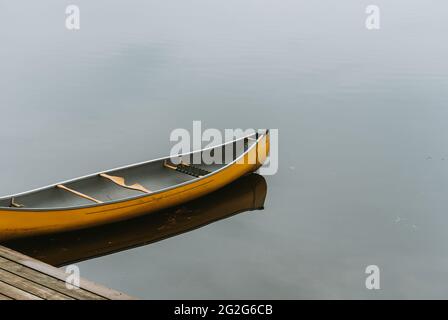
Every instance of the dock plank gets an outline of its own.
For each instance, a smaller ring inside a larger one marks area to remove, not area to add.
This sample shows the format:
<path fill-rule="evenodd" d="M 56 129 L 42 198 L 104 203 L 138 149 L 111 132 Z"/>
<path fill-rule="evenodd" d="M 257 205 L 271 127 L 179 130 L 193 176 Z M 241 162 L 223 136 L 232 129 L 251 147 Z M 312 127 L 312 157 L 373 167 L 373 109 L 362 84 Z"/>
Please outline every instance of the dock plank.
<path fill-rule="evenodd" d="M 2 294 L 0 294 L 0 301 L 11 300 L 13 299 L 9 297 Z"/>
<path fill-rule="evenodd" d="M 67 295 L 58 292 L 50 288 L 39 284 L 17 275 L 4 270 L 0 268 L 0 279 L 5 283 L 21 290 L 25 291 L 38 297 L 43 299 L 50 300 L 75 300 L 75 299 Z"/>
<path fill-rule="evenodd" d="M 5 293 L 7 296 L 13 298 L 11 299 L 24 300 L 43 300 L 43 299 L 31 294 L 27 292 L 10 285 L 2 281 L 0 281 L 0 291 Z"/>
<path fill-rule="evenodd" d="M 67 295 L 72 298 L 80 300 L 88 299 L 93 300 L 103 300 L 106 299 L 93 293 L 81 289 L 77 289 L 69 290 L 66 286 L 65 282 L 47 275 L 47 274 L 39 272 L 35 270 L 9 260 L 0 257 L 0 269 L 1 269 L 22 277 L 28 280 L 40 283 L 49 288 L 53 290 Z"/>
<path fill-rule="evenodd" d="M 128 300 L 133 298 L 127 295 L 86 280 L 81 278 L 79 288 L 71 289 L 67 288 L 66 283 L 66 279 L 69 275 L 63 271 L 47 264 L 2 246 L 0 246 L 0 294 L 7 298 L 18 299 L 51 299 L 104 300 Z"/>

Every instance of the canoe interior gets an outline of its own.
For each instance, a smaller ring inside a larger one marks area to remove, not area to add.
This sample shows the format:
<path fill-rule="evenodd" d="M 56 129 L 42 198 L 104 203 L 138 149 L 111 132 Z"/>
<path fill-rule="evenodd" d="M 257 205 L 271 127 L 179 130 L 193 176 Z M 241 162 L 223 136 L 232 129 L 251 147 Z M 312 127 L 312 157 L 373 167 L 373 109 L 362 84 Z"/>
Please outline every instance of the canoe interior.
<path fill-rule="evenodd" d="M 101 172 L 111 176 L 124 178 L 126 185 L 138 184 L 154 193 L 180 184 L 198 179 L 194 176 L 168 168 L 164 164 L 166 158 L 113 170 Z M 60 209 L 74 208 L 95 205 L 99 205 L 91 200 L 53 185 L 42 189 L 0 199 L 0 208 L 7 208 L 11 210 L 31 210 Z M 103 204 L 124 200 L 144 195 L 144 192 L 123 187 L 99 175 L 97 174 L 58 184 L 97 200 Z M 255 135 L 246 140 L 246 145 L 240 141 L 216 147 L 211 151 L 201 151 L 197 153 L 221 152 L 223 159 L 223 164 L 209 164 L 202 163 L 193 165 L 211 173 L 222 168 L 240 156 L 255 143 Z M 194 152 L 181 157 L 184 163 L 193 163 Z M 12 207 L 12 202 L 18 204 L 20 208 Z"/>

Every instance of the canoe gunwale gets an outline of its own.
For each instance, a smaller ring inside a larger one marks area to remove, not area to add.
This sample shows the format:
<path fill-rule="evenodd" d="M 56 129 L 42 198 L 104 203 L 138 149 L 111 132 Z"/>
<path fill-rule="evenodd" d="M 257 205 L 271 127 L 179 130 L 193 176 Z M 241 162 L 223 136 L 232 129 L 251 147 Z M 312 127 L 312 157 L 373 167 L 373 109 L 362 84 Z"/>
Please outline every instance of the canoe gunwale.
<path fill-rule="evenodd" d="M 245 151 L 231 162 L 205 176 L 198 177 L 181 183 L 166 187 L 148 194 L 137 195 L 121 199 L 108 201 L 100 204 L 96 203 L 89 204 L 78 206 L 61 207 L 41 208 L 28 208 L 4 207 L 0 207 L 0 212 L 12 212 L 33 213 L 59 211 L 67 211 L 106 206 L 154 196 L 171 190 L 177 188 L 200 181 L 215 175 L 227 169 L 238 162 L 242 158 L 248 154 L 251 150 L 257 147 L 262 139 L 270 134 L 268 129 L 264 133 L 258 134 L 258 137 L 255 142 Z M 89 178 L 97 176 L 104 173 L 112 173 L 116 171 L 122 170 L 145 165 L 159 161 L 167 160 L 172 158 L 172 155 L 160 158 L 154 159 L 132 164 L 94 173 L 68 180 L 52 184 L 25 192 L 2 197 L 0 197 L 0 200 L 5 200 L 35 193 L 42 191 L 61 185 L 68 184 Z M 180 157 L 191 155 L 196 153 L 223 147 L 229 145 L 256 135 L 258 133 L 253 133 L 222 144 L 188 152 L 177 155 Z"/>

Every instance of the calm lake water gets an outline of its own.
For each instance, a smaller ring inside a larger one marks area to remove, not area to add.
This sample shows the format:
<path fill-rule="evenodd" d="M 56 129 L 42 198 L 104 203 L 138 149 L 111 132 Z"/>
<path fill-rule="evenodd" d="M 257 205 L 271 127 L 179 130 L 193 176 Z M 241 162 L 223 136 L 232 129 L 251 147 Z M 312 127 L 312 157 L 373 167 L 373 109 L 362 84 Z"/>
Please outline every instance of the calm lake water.
<path fill-rule="evenodd" d="M 204 128 L 279 128 L 279 172 L 266 178 L 267 195 L 263 211 L 243 212 L 187 233 L 143 246 L 77 263 L 83 277 L 135 296 L 149 299 L 172 298 L 192 299 L 215 298 L 295 298 L 448 298 L 446 281 L 448 266 L 448 80 L 447 3 L 443 1 L 375 0 L 381 11 L 381 30 L 368 31 L 364 26 L 366 6 L 372 1 L 227 0 L 153 1 L 34 1 L 0 1 L 0 146 L 0 194 L 12 194 L 97 171 L 167 155 L 171 147 L 169 135 L 174 128 L 191 129 L 193 120 L 201 120 Z M 76 3 L 81 9 L 81 31 L 68 31 L 65 27 L 65 6 Z M 381 270 L 381 290 L 365 289 L 365 267 L 376 264 Z"/>

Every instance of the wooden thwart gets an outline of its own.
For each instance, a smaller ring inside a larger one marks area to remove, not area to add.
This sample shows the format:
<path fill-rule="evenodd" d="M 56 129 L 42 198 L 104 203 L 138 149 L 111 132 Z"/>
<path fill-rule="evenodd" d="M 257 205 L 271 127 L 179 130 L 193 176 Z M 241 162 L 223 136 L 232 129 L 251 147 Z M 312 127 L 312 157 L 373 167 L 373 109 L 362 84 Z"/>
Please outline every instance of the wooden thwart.
<path fill-rule="evenodd" d="M 103 202 L 94 198 L 91 197 L 82 193 L 69 188 L 63 185 L 57 185 L 57 188 L 59 188 L 72 193 L 78 196 L 94 202 L 100 204 L 104 203 Z"/>
<path fill-rule="evenodd" d="M 112 176 L 104 173 L 101 173 L 100 176 L 107 179 L 124 188 L 140 191 L 144 193 L 151 193 L 151 191 L 143 186 L 137 183 L 132 185 L 127 185 L 124 178 L 116 176 Z"/>

